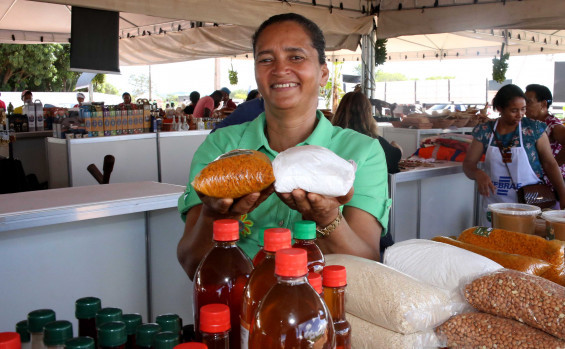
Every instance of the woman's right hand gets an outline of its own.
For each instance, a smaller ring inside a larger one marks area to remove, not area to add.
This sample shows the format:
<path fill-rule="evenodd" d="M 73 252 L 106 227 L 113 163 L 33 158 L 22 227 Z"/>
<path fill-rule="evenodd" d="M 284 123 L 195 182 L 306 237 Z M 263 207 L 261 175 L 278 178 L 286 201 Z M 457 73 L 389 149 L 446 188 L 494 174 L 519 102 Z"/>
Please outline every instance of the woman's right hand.
<path fill-rule="evenodd" d="M 255 192 L 236 199 L 228 198 L 218 198 L 207 196 L 198 192 L 198 195 L 203 204 L 203 213 L 218 218 L 232 218 L 237 219 L 243 214 L 250 213 L 271 195 L 274 191 L 274 185 L 272 184 L 261 192 Z"/>
<path fill-rule="evenodd" d="M 478 190 L 480 194 L 486 197 L 490 197 L 490 193 L 494 194 L 495 190 L 495 187 L 491 179 L 484 171 L 480 170 L 478 170 L 475 175 L 475 179 L 477 184 Z"/>

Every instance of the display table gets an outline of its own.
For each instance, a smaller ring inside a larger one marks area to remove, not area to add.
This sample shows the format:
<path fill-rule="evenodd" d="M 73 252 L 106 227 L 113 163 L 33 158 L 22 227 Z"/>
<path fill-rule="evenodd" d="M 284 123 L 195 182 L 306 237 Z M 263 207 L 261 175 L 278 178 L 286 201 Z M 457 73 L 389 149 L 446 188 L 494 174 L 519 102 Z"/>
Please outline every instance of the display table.
<path fill-rule="evenodd" d="M 395 242 L 418 238 L 429 239 L 438 235 L 457 235 L 465 229 L 475 225 L 476 219 L 476 207 L 477 196 L 474 181 L 468 179 L 463 172 L 461 163 L 453 162 L 438 162 L 432 167 L 420 167 L 404 172 L 389 175 L 389 181 L 390 195 L 393 201 L 391 212 L 391 220 L 390 229 Z"/>
<path fill-rule="evenodd" d="M 429 137 L 449 133 L 459 133 L 459 134 L 472 132 L 472 127 L 453 128 L 441 129 L 413 129 L 389 127 L 382 127 L 382 137 L 390 142 L 395 141 L 403 148 L 403 158 L 408 158 L 417 150 L 422 140 Z"/>
<path fill-rule="evenodd" d="M 188 323 L 192 323 L 192 284 L 177 261 L 176 247 L 185 227 L 177 211 L 177 200 L 185 188 L 181 186 L 151 182 L 137 182 L 68 188 L 0 195 L 0 287 L 2 315 L 0 319 L 0 329 L 10 330 L 33 309 L 50 308 L 56 312 L 58 319 L 72 320 L 75 330 L 77 325 L 74 314 L 74 301 L 87 295 L 101 298 L 103 307 L 119 307 L 126 313 L 141 313 L 144 322 L 152 322 L 158 314 L 177 313 Z"/>
<path fill-rule="evenodd" d="M 16 133 L 16 141 L 11 144 L 14 158 L 19 160 L 22 162 L 22 166 L 26 175 L 32 174 L 36 175 L 39 183 L 48 181 L 48 164 L 46 152 L 46 146 L 45 141 L 47 137 L 52 137 L 53 131 L 49 130 L 47 131 L 21 132 Z M 9 157 L 7 145 L 0 150 L 0 155 L 4 157 Z"/>
<path fill-rule="evenodd" d="M 192 131 L 164 132 L 158 133 L 158 146 L 160 182 L 175 184 L 186 186 L 189 176 L 190 167 L 194 153 L 210 132 L 210 130 L 196 130 Z"/>

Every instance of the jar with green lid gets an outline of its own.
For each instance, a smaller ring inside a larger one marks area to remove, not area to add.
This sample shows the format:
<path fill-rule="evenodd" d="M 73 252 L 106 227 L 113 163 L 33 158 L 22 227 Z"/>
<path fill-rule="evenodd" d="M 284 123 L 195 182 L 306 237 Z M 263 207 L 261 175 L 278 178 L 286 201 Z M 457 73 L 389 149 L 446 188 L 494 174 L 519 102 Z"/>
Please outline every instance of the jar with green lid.
<path fill-rule="evenodd" d="M 126 349 L 135 349 L 136 337 L 136 330 L 138 326 L 142 324 L 142 316 L 139 314 L 124 314 L 122 318 L 126 326 L 127 340 L 126 345 Z"/>
<path fill-rule="evenodd" d="M 28 321 L 26 320 L 22 320 L 17 323 L 15 327 L 17 333 L 19 334 L 21 343 L 21 348 L 24 349 L 30 349 L 31 347 L 31 337 L 28 328 Z"/>
<path fill-rule="evenodd" d="M 122 320 L 122 310 L 118 308 L 114 308 L 108 307 L 107 308 L 103 308 L 96 312 L 95 319 L 96 328 L 100 328 L 103 324 L 110 322 L 121 322 Z"/>
<path fill-rule="evenodd" d="M 148 324 L 143 324 L 137 327 L 136 332 L 136 344 L 138 348 L 143 349 L 153 349 L 153 344 L 154 336 L 161 331 L 161 327 L 156 323 L 146 323 Z"/>
<path fill-rule="evenodd" d="M 75 305 L 75 316 L 78 321 L 78 336 L 83 337 L 87 336 L 96 339 L 96 325 L 95 320 L 96 314 L 101 308 L 101 299 L 94 297 L 84 297 L 76 300 Z"/>
<path fill-rule="evenodd" d="M 82 336 L 83 337 L 76 337 L 69 339 L 65 342 L 65 349 L 95 349 L 95 344 L 94 339 L 90 337 L 86 337 Z"/>
<path fill-rule="evenodd" d="M 294 223 L 293 236 L 295 242 L 292 247 L 295 248 L 301 248 L 307 251 L 308 267 L 309 272 L 321 273 L 325 265 L 325 260 L 323 254 L 318 246 L 316 242 L 316 222 L 304 220 L 302 221 L 298 221 Z"/>
<path fill-rule="evenodd" d="M 0 332 L 0 348 L 5 349 L 19 349 L 21 345 L 20 337 L 18 333 L 16 332 Z"/>
<path fill-rule="evenodd" d="M 44 343 L 47 348 L 52 349 L 64 349 L 65 342 L 73 337 L 72 325 L 69 321 L 63 320 L 59 320 L 48 323 L 44 326 Z"/>
<path fill-rule="evenodd" d="M 31 349 L 46 349 L 43 341 L 43 328 L 47 323 L 52 322 L 56 320 L 56 316 L 54 311 L 50 309 L 41 309 L 32 311 L 28 315 L 28 330 L 31 335 Z"/>
<path fill-rule="evenodd" d="M 161 328 L 161 332 L 172 332 L 178 334 L 179 339 L 179 343 L 181 342 L 182 334 L 182 321 L 180 317 L 176 314 L 163 314 L 156 317 L 156 322 Z"/>
<path fill-rule="evenodd" d="M 179 344 L 179 340 L 178 335 L 179 334 L 171 332 L 167 331 L 168 332 L 161 332 L 155 335 L 154 338 L 154 349 L 172 349 Z"/>
<path fill-rule="evenodd" d="M 107 322 L 102 325 L 98 327 L 98 344 L 100 349 L 125 349 L 125 345 L 127 340 L 126 326 L 124 322 L 119 321 L 115 321 L 111 322 Z"/>

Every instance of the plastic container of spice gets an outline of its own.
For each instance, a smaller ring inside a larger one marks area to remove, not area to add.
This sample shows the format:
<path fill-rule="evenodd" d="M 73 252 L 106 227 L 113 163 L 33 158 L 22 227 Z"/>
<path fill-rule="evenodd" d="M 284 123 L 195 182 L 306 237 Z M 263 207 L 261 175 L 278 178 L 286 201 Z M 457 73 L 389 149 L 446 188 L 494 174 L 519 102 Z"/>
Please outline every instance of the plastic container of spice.
<path fill-rule="evenodd" d="M 154 336 L 161 331 L 160 326 L 156 323 L 147 323 L 141 325 L 137 327 L 136 332 L 136 346 L 141 349 L 152 349 L 153 347 Z"/>
<path fill-rule="evenodd" d="M 542 213 L 542 217 L 546 223 L 546 236 L 551 239 L 552 238 L 563 241 L 565 241 L 565 211 L 559 210 L 552 211 L 546 211 Z"/>
<path fill-rule="evenodd" d="M 122 317 L 122 321 L 125 323 L 127 336 L 126 349 L 135 349 L 136 331 L 137 327 L 142 324 L 142 316 L 139 314 L 124 314 Z"/>
<path fill-rule="evenodd" d="M 65 342 L 65 349 L 95 349 L 95 343 L 93 338 L 89 337 L 75 337 L 70 339 Z"/>
<path fill-rule="evenodd" d="M 492 212 L 492 227 L 531 235 L 535 233 L 535 229 L 536 217 L 541 213 L 541 209 L 539 207 L 531 205 L 514 203 L 496 203 L 488 205 L 488 210 Z"/>
<path fill-rule="evenodd" d="M 64 349 L 65 342 L 73 337 L 72 325 L 69 321 L 63 320 L 59 320 L 48 323 L 44 326 L 44 343 L 47 348 L 52 349 Z"/>
<path fill-rule="evenodd" d="M 28 328 L 28 321 L 26 320 L 22 320 L 17 323 L 15 327 L 16 328 L 16 332 L 20 335 L 21 347 L 23 349 L 30 349 L 31 347 L 31 337 Z"/>
<path fill-rule="evenodd" d="M 172 349 L 179 344 L 179 338 L 177 333 L 175 333 L 167 331 L 168 332 L 161 332 L 155 335 L 154 338 L 154 348 L 157 349 Z"/>
<path fill-rule="evenodd" d="M 107 322 L 102 325 L 98 327 L 98 343 L 100 349 L 125 349 L 125 345 L 127 341 L 126 325 L 122 322 L 116 321 L 111 322 Z"/>
<path fill-rule="evenodd" d="M 32 311 L 28 315 L 28 329 L 31 335 L 31 345 L 32 349 L 45 349 L 43 338 L 43 328 L 47 323 L 52 322 L 56 320 L 56 316 L 54 311 L 50 309 L 40 309 Z"/>
<path fill-rule="evenodd" d="M 16 332 L 1 332 L 0 335 L 0 349 L 20 349 L 21 343 L 19 334 Z"/>
<path fill-rule="evenodd" d="M 76 300 L 75 305 L 75 316 L 78 321 L 78 336 L 83 337 L 87 336 L 95 339 L 97 338 L 95 317 L 97 312 L 101 309 L 101 299 L 94 297 L 84 297 Z"/>

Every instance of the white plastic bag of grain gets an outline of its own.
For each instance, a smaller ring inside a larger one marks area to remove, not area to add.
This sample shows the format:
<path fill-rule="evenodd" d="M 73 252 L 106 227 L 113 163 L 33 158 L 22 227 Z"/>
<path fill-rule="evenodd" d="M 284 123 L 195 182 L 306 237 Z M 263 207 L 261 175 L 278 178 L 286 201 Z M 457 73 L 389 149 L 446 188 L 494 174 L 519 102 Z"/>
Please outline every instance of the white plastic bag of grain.
<path fill-rule="evenodd" d="M 289 193 L 296 189 L 302 189 L 306 191 L 332 197 L 339 197 L 347 194 L 353 185 L 355 177 L 355 173 L 356 167 L 354 163 L 347 161 L 328 149 L 320 146 L 310 145 L 303 145 L 305 146 L 293 147 L 278 154 L 273 161 L 272 165 L 275 177 L 275 190 L 280 193 Z"/>
<path fill-rule="evenodd" d="M 441 344 L 433 329 L 426 332 L 418 332 L 406 335 L 389 330 L 373 324 L 346 312 L 346 318 L 350 324 L 352 329 L 351 334 L 351 347 L 357 349 L 413 349 L 436 348 Z"/>
<path fill-rule="evenodd" d="M 447 320 L 451 316 L 461 310 L 461 304 L 452 301 L 446 291 L 424 283 L 414 278 L 382 264 L 374 261 L 354 256 L 341 254 L 325 255 L 326 265 L 344 265 L 348 272 L 348 283 L 346 289 L 346 301 L 345 308 L 347 312 L 371 323 L 398 333 L 408 334 L 431 329 Z"/>
<path fill-rule="evenodd" d="M 467 280 L 472 280 L 481 275 L 503 269 L 501 265 L 483 256 L 451 245 L 424 239 L 412 239 L 397 243 L 386 249 L 383 260 L 384 264 L 411 276 L 425 283 L 453 292 L 458 292 L 462 281 Z"/>

